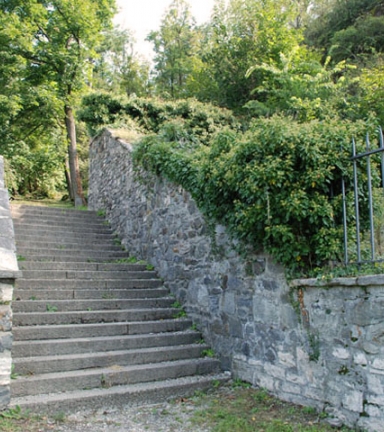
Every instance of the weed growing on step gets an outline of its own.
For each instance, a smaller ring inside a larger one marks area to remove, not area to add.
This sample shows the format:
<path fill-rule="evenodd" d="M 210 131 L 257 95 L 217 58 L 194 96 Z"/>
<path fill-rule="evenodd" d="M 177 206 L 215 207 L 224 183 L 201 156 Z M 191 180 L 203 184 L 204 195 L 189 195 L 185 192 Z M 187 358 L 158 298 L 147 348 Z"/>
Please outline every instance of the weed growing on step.
<path fill-rule="evenodd" d="M 106 215 L 106 211 L 105 209 L 101 209 L 97 211 L 97 215 L 101 217 L 105 217 Z"/>
<path fill-rule="evenodd" d="M 213 358 L 215 357 L 215 353 L 214 353 L 213 349 L 209 348 L 210 349 L 206 349 L 202 351 L 202 356 L 205 357 Z"/>
<path fill-rule="evenodd" d="M 11 369 L 11 380 L 13 380 L 17 379 L 19 375 L 15 372 L 15 364 L 12 364 Z"/>
<path fill-rule="evenodd" d="M 116 298 L 115 295 L 114 295 L 110 293 L 103 293 L 102 295 L 102 299 L 114 299 Z"/>
<path fill-rule="evenodd" d="M 26 261 L 26 257 L 25 257 L 21 255 L 17 255 L 17 261 L 19 262 Z"/>
<path fill-rule="evenodd" d="M 49 305 L 51 304 L 46 304 L 46 311 L 49 312 L 57 312 L 58 310 L 59 309 L 55 306 Z"/>

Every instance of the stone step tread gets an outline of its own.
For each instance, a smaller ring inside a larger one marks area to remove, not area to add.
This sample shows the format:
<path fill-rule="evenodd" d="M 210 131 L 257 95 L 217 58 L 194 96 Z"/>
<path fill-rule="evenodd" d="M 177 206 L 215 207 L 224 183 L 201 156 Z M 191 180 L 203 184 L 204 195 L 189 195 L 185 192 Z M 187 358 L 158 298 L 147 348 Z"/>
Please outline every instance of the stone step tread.
<path fill-rule="evenodd" d="M 79 280 L 84 279 L 122 279 L 126 278 L 137 279 L 154 279 L 157 275 L 155 271 L 142 270 L 138 271 L 125 270 L 121 271 L 115 271 L 117 270 L 109 271 L 103 270 L 93 271 L 71 270 L 42 270 L 23 270 L 23 277 L 19 279 L 75 279 Z"/>
<path fill-rule="evenodd" d="M 40 262 L 24 260 L 19 262 L 19 270 L 63 270 L 70 271 L 74 270 L 89 271 L 122 271 L 120 272 L 129 271 L 146 271 L 148 266 L 146 264 L 134 263 L 94 263 L 73 261 L 67 262 L 52 262 L 38 261 Z"/>
<path fill-rule="evenodd" d="M 139 299 L 92 299 L 52 300 L 51 303 L 47 303 L 51 299 L 43 300 L 18 300 L 13 302 L 13 309 L 14 313 L 45 313 L 50 312 L 50 309 L 55 308 L 55 312 L 84 311 L 90 311 L 95 310 L 99 311 L 110 310 L 125 310 L 130 309 L 155 307 L 156 308 L 171 307 L 175 299 L 168 297 L 159 298 Z"/>
<path fill-rule="evenodd" d="M 14 301 L 39 300 L 51 301 L 62 300 L 80 300 L 91 299 L 95 300 L 104 299 L 115 300 L 120 299 L 124 300 L 131 299 L 149 299 L 162 297 L 166 297 L 169 291 L 165 288 L 156 288 L 142 289 L 109 289 L 108 291 L 100 289 L 98 290 L 85 289 L 77 290 L 42 290 L 20 289 L 14 289 L 13 296 Z"/>
<path fill-rule="evenodd" d="M 133 349 L 86 353 L 41 356 L 14 358 L 13 363 L 14 367 L 13 372 L 19 375 L 26 375 L 89 369 L 99 367 L 109 367 L 117 365 L 129 365 L 153 363 L 167 361 L 171 361 L 184 359 L 201 358 L 209 346 L 202 344 L 180 344 L 176 345 Z"/>
<path fill-rule="evenodd" d="M 52 239 L 51 241 L 44 240 L 40 236 L 39 240 L 32 240 L 28 241 L 25 239 L 16 239 L 16 248 L 28 249 L 35 248 L 44 248 L 50 250 L 61 249 L 94 249 L 92 248 L 115 250 L 122 250 L 121 245 L 117 244 L 113 238 L 101 240 L 88 240 L 84 238 L 79 238 L 75 241 L 74 239 L 68 240 L 64 239 L 60 239 L 60 241 Z"/>
<path fill-rule="evenodd" d="M 40 340 L 52 339 L 56 340 L 61 339 L 100 337 L 104 337 L 145 334 L 152 334 L 172 332 L 182 332 L 190 329 L 192 325 L 191 319 L 187 318 L 181 318 L 177 319 L 166 319 L 159 321 L 139 321 L 108 323 L 80 324 L 50 325 L 39 325 L 28 327 L 13 326 L 13 334 L 15 341 L 27 341 L 35 339 L 37 333 L 39 336 Z"/>
<path fill-rule="evenodd" d="M 129 258 L 127 252 L 121 250 L 111 250 L 105 249 L 101 250 L 93 249 L 74 250 L 56 249 L 51 249 L 48 254 L 47 251 L 36 248 L 17 248 L 17 254 L 19 258 L 31 260 L 35 259 L 51 261 L 60 261 L 64 259 L 64 261 L 71 261 L 75 258 L 83 259 L 89 262 L 94 259 L 100 259 L 103 263 L 108 260 Z"/>
<path fill-rule="evenodd" d="M 148 382 L 167 379 L 171 379 L 198 374 L 213 373 L 219 371 L 219 362 L 215 359 L 206 357 L 204 358 L 198 358 L 151 363 L 141 365 L 115 366 L 75 371 L 56 372 L 26 376 L 22 376 L 11 382 L 11 391 L 14 396 L 35 395 L 44 392 L 53 392 L 58 388 L 62 391 L 73 391 L 77 389 L 92 388 L 103 388 L 118 385 L 135 384 L 141 382 Z"/>
<path fill-rule="evenodd" d="M 22 240 L 27 241 L 55 241 L 60 240 L 64 241 L 77 240 L 80 234 L 71 232 L 67 230 L 56 230 L 52 231 L 44 230 L 30 232 L 30 230 L 25 230 L 20 227 L 16 233 L 15 231 L 15 237 L 16 241 Z M 97 240 L 108 240 L 116 238 L 112 232 L 101 233 L 86 232 L 82 233 L 82 238 L 88 241 Z"/>
<path fill-rule="evenodd" d="M 162 286 L 162 282 L 159 278 L 149 279 L 150 278 L 142 279 L 102 279 L 92 280 L 86 279 L 82 280 L 70 279 L 26 279 L 20 278 L 16 280 L 15 285 L 17 289 L 21 288 L 34 290 L 43 289 L 41 290 L 49 289 L 53 290 L 72 289 L 99 289 L 104 290 L 120 288 L 125 289 L 136 289 L 145 288 L 143 289 L 156 288 Z"/>
<path fill-rule="evenodd" d="M 85 238 L 96 236 L 112 236 L 112 238 L 114 234 L 110 226 L 104 225 L 98 228 L 92 227 L 89 228 L 85 227 L 77 227 L 75 226 L 69 231 L 67 226 L 62 228 L 58 227 L 51 228 L 46 225 L 32 226 L 28 226 L 25 224 L 19 224 L 14 221 L 15 235 L 16 238 L 19 238 L 25 235 L 42 237 L 41 236 L 53 237 L 55 238 L 59 237 L 84 235 Z"/>
<path fill-rule="evenodd" d="M 110 336 L 98 336 L 91 338 L 87 337 L 64 339 L 59 339 L 43 340 L 36 338 L 31 340 L 25 341 L 14 341 L 14 346 L 41 346 L 55 344 L 59 345 L 78 344 L 91 341 L 94 342 L 118 342 L 124 340 L 140 340 L 146 338 L 164 337 L 166 338 L 177 335 L 187 335 L 193 336 L 197 339 L 200 335 L 200 332 L 190 329 L 186 330 L 177 332 L 171 332 L 152 334 L 140 335 L 142 334 L 133 334 Z"/>
<path fill-rule="evenodd" d="M 15 341 L 13 348 L 13 358 L 24 358 L 53 355 L 59 356 L 67 354 L 82 353 L 89 353 L 131 349 L 179 345 L 196 343 L 201 343 L 201 334 L 190 329 L 182 331 L 172 331 L 161 333 L 108 336 L 82 337 L 70 339 L 36 339 L 37 334 L 33 340 Z"/>
<path fill-rule="evenodd" d="M 36 230 L 44 230 L 52 232 L 58 230 L 69 230 L 79 232 L 96 232 L 100 231 L 106 233 L 111 232 L 111 228 L 109 224 L 105 221 L 86 221 L 88 220 L 80 221 L 61 221 L 57 220 L 55 221 L 48 219 L 44 218 L 40 218 L 36 220 L 31 219 L 24 221 L 13 220 L 13 224 L 16 232 L 20 229 L 27 229 L 31 232 L 34 232 Z"/>
<path fill-rule="evenodd" d="M 22 326 L 52 324 L 72 324 L 106 322 L 118 322 L 141 321 L 145 321 L 157 319 L 167 319 L 174 318 L 179 313 L 179 309 L 171 308 L 151 308 L 145 309 L 107 310 L 70 312 L 56 312 L 34 313 L 29 312 L 23 313 L 14 312 L 13 317 L 13 321 L 15 326 Z"/>
<path fill-rule="evenodd" d="M 29 409 L 36 413 L 59 412 L 70 412 L 75 410 L 94 409 L 99 409 L 107 405 L 118 407 L 133 405 L 163 402 L 171 398 L 191 396 L 198 390 L 206 390 L 215 386 L 226 383 L 230 378 L 229 373 L 212 373 L 214 374 L 199 375 L 159 381 L 117 386 L 87 390 L 80 390 L 69 392 L 37 395 L 22 397 L 14 397 L 11 401 L 11 408 L 20 407 L 23 409 Z"/>
<path fill-rule="evenodd" d="M 92 210 L 86 209 L 88 210 L 81 210 L 74 208 L 68 208 L 48 206 L 38 205 L 19 204 L 16 202 L 12 202 L 11 207 L 10 205 L 12 214 L 28 213 L 32 213 L 36 212 L 40 213 L 53 214 L 57 213 L 60 214 L 69 214 L 88 215 L 86 216 L 93 215 L 98 215 L 99 212 Z"/>

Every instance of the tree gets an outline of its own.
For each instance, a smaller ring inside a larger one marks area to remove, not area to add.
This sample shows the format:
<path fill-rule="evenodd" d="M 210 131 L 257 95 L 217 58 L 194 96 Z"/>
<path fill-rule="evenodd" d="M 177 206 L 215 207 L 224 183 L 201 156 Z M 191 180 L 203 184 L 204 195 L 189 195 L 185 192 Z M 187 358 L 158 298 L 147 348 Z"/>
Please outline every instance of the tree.
<path fill-rule="evenodd" d="M 162 21 L 161 26 L 159 31 L 152 31 L 147 38 L 147 40 L 153 42 L 155 54 L 155 81 L 160 95 L 169 97 L 173 99 L 185 96 L 185 85 L 187 78 L 191 71 L 192 67 L 192 58 L 194 53 L 195 39 L 195 22 L 191 14 L 189 4 L 184 0 L 173 0 Z"/>
<path fill-rule="evenodd" d="M 247 78 L 246 74 L 249 68 L 256 63 L 280 64 L 281 59 L 280 54 L 289 52 L 302 39 L 301 30 L 295 28 L 292 24 L 298 16 L 298 10 L 295 3 L 285 0 L 230 0 L 228 4 L 222 1 L 217 0 L 210 25 L 206 32 L 206 39 L 201 58 L 202 62 L 199 68 L 194 69 L 193 77 L 195 81 L 201 80 L 206 83 L 208 74 L 212 81 L 212 87 L 218 104 L 234 109 L 239 109 L 251 98 L 253 89 L 262 83 L 263 75 L 255 73 Z"/>
<path fill-rule="evenodd" d="M 124 93 L 128 95 L 147 96 L 149 93 L 149 76 L 150 64 L 135 53 L 134 48 L 135 41 L 131 33 L 127 30 L 122 30 L 118 28 L 106 31 L 104 39 L 98 50 L 99 58 L 95 63 L 93 79 L 93 88 L 112 92 L 117 94 Z"/>
<path fill-rule="evenodd" d="M 383 24 L 384 4 L 382 0 L 316 0 L 313 5 L 312 14 L 312 18 L 308 24 L 305 34 L 307 43 L 312 46 L 322 49 L 324 53 L 324 57 L 332 53 L 336 56 L 335 61 L 339 61 L 347 58 L 356 59 L 356 54 L 367 53 L 371 53 L 373 49 L 380 52 L 384 49 L 383 42 Z"/>
<path fill-rule="evenodd" d="M 23 79 L 31 88 L 45 85 L 51 88 L 55 96 L 60 103 L 68 138 L 68 153 L 70 172 L 70 186 L 76 206 L 81 205 L 84 201 L 81 181 L 78 164 L 76 132 L 74 112 L 78 97 L 86 87 L 86 83 L 90 80 L 90 72 L 92 68 L 92 59 L 96 57 L 96 49 L 102 38 L 102 30 L 111 26 L 111 19 L 115 10 L 115 0 L 0 0 L 1 22 L 0 39 L 6 43 L 6 51 L 11 56 L 16 56 L 24 61 Z"/>

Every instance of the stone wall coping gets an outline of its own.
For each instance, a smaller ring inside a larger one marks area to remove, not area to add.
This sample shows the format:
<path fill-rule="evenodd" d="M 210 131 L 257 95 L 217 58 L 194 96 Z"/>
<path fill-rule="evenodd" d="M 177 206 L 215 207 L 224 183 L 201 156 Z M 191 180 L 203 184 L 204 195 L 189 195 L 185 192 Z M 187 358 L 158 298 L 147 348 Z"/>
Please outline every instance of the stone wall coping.
<path fill-rule="evenodd" d="M 22 271 L 3 270 L 0 269 L 0 280 L 3 279 L 17 279 L 22 277 Z"/>
<path fill-rule="evenodd" d="M 123 138 L 119 137 L 115 130 L 107 128 L 104 128 L 99 134 L 95 136 L 91 142 L 91 145 L 95 142 L 99 140 L 101 136 L 106 135 L 106 136 L 114 138 L 121 146 L 131 153 L 133 152 L 133 148 L 131 144 L 125 141 Z"/>
<path fill-rule="evenodd" d="M 318 278 L 296 279 L 290 282 L 291 287 L 297 288 L 304 287 L 341 287 L 376 286 L 384 286 L 384 274 L 378 274 L 376 275 L 369 275 L 353 277 L 343 277 L 330 279 L 324 278 Z"/>

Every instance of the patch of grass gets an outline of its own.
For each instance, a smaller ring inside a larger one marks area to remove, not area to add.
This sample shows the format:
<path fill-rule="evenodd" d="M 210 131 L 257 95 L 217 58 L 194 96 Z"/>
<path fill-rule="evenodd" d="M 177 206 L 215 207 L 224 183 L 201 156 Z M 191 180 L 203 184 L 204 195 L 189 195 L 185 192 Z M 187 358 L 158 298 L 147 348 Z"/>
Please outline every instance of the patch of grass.
<path fill-rule="evenodd" d="M 253 432 L 257 431 L 270 432 L 328 432 L 335 431 L 332 427 L 322 422 L 322 416 L 313 408 L 305 408 L 281 401 L 273 397 L 264 389 L 257 389 L 241 384 L 241 380 L 236 380 L 232 385 L 219 387 L 212 395 L 194 395 L 194 402 L 201 407 L 194 412 L 190 420 L 196 429 L 203 428 L 215 432 Z M 203 403 L 195 401 L 196 397 L 204 401 Z M 346 428 L 342 428 L 344 432 L 353 430 Z"/>
<path fill-rule="evenodd" d="M 138 263 L 138 261 L 136 257 L 132 256 L 131 257 L 121 258 L 117 259 L 112 261 L 112 263 L 123 264 L 123 263 L 132 264 Z"/>
<path fill-rule="evenodd" d="M 22 261 L 26 261 L 26 258 L 25 257 L 21 255 L 17 255 L 17 261 L 22 262 Z"/>
<path fill-rule="evenodd" d="M 59 309 L 55 306 L 48 304 L 46 304 L 46 311 L 49 312 L 57 312 L 58 310 Z"/>
<path fill-rule="evenodd" d="M 97 211 L 97 215 L 101 217 L 105 217 L 106 215 L 106 210 L 102 209 L 101 209 Z"/>

